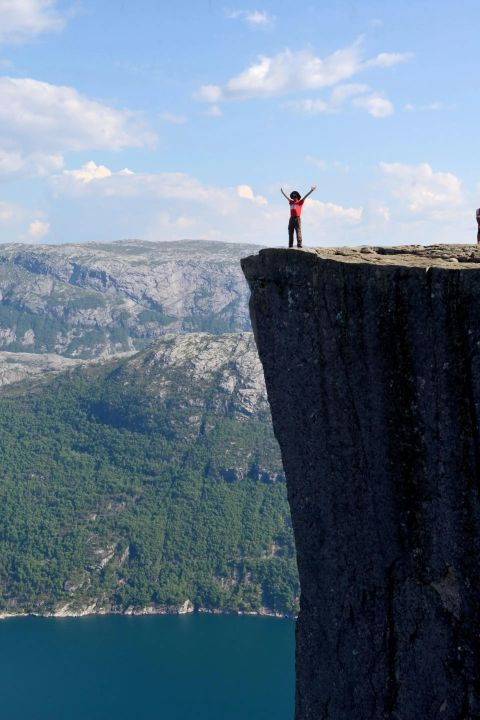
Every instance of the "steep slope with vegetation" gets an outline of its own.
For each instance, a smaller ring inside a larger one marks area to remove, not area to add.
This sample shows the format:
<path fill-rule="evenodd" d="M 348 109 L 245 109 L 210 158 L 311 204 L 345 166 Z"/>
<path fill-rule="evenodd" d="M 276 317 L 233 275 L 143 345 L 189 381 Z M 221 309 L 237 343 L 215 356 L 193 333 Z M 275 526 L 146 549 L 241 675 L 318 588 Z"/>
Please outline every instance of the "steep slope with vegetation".
<path fill-rule="evenodd" d="M 273 435 L 261 368 L 250 332 L 215 336 L 203 334 L 168 335 L 147 349 L 128 358 L 76 367 L 48 380 L 29 379 L 3 388 L 0 400 L 0 446 L 2 454 L 0 493 L 0 613 L 58 613 L 160 610 L 177 608 L 189 601 L 199 610 L 295 612 L 298 590 L 293 541 L 281 461 Z"/>

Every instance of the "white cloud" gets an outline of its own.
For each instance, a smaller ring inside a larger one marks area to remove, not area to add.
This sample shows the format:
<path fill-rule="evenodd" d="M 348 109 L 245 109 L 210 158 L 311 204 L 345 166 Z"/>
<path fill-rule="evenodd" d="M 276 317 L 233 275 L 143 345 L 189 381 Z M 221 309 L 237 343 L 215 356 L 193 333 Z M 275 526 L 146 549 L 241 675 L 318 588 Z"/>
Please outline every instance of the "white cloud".
<path fill-rule="evenodd" d="M 327 100 L 319 99 L 306 99 L 287 102 L 286 106 L 303 113 L 313 115 L 339 112 L 345 104 L 350 101 L 354 107 L 365 110 L 374 117 L 379 118 L 384 118 L 394 113 L 394 105 L 386 98 L 375 92 L 370 92 L 369 86 L 364 84 L 352 84 L 339 84 L 332 92 Z"/>
<path fill-rule="evenodd" d="M 59 154 L 68 151 L 79 151 L 89 149 L 119 150 L 125 147 L 141 147 L 155 144 L 156 136 L 146 128 L 138 116 L 127 110 L 118 110 L 84 96 L 71 87 L 54 85 L 31 79 L 0 77 L 0 146 L 9 152 L 19 152 L 20 147 L 23 153 Z"/>
<path fill-rule="evenodd" d="M 194 98 L 201 101 L 218 103 L 220 100 L 243 99 L 259 97 L 274 97 L 294 92 L 331 87 L 369 68 L 378 67 L 388 68 L 411 58 L 411 53 L 382 53 L 371 59 L 363 60 L 362 42 L 361 38 L 347 47 L 338 50 L 322 59 L 316 56 L 309 50 L 294 52 L 287 49 L 272 57 L 260 56 L 258 61 L 236 76 L 232 78 L 222 87 L 218 85 L 204 85 L 195 93 Z"/>
<path fill-rule="evenodd" d="M 475 199 L 474 194 L 465 189 L 460 178 L 453 173 L 436 171 L 427 163 L 412 164 L 383 162 L 379 165 L 381 184 L 375 191 L 371 186 L 369 193 L 371 199 L 367 202 L 361 223 L 352 229 L 353 244 L 387 244 L 474 243 L 476 238 L 476 225 L 474 217 Z"/>
<path fill-rule="evenodd" d="M 249 185 L 239 185 L 237 188 L 237 193 L 239 197 L 249 200 L 257 205 L 266 205 L 267 201 L 265 197 L 261 196 L 262 195 L 255 196 L 252 189 Z"/>
<path fill-rule="evenodd" d="M 461 180 L 452 173 L 444 172 L 434 172 L 431 166 L 427 163 L 421 163 L 417 165 L 410 165 L 399 163 L 388 163 L 382 162 L 379 167 L 389 181 L 393 196 L 405 204 L 409 212 L 435 219 L 439 219 L 456 211 L 464 204 L 465 200 Z"/>
<path fill-rule="evenodd" d="M 212 117 L 219 117 L 223 114 L 221 109 L 218 105 L 214 104 L 209 107 L 203 114 Z"/>
<path fill-rule="evenodd" d="M 255 10 L 246 13 L 245 18 L 246 22 L 250 25 L 255 27 L 267 25 L 271 23 L 271 19 L 266 11 L 261 11 Z"/>
<path fill-rule="evenodd" d="M 194 99 L 198 101 L 205 102 L 215 103 L 219 101 L 222 96 L 222 92 L 220 86 L 216 85 L 204 85 L 193 95 Z"/>
<path fill-rule="evenodd" d="M 234 10 L 232 11 L 227 11 L 226 14 L 229 19 L 240 19 L 246 22 L 252 28 L 264 27 L 272 24 L 273 18 L 264 10 Z"/>
<path fill-rule="evenodd" d="M 391 217 L 390 209 L 385 205 L 378 205 L 378 206 L 374 208 L 374 212 L 376 213 L 378 217 L 382 219 L 383 221 L 388 222 L 390 221 Z"/>
<path fill-rule="evenodd" d="M 33 153 L 26 156 L 19 152 L 8 152 L 0 147 L 0 177 L 8 178 L 12 176 L 47 176 L 62 169 L 64 161 L 62 154 L 53 154 Z"/>
<path fill-rule="evenodd" d="M 35 220 L 30 223 L 28 227 L 27 234 L 30 239 L 37 241 L 41 239 L 47 235 L 51 225 L 47 222 L 39 220 Z"/>
<path fill-rule="evenodd" d="M 413 58 L 413 53 L 406 52 L 408 53 L 380 53 L 374 58 L 365 62 L 363 66 L 364 69 L 372 67 L 378 67 L 389 68 L 400 63 L 407 62 Z"/>
<path fill-rule="evenodd" d="M 110 169 L 103 165 L 97 165 L 94 161 L 89 161 L 77 170 L 64 170 L 64 176 L 70 176 L 79 181 L 86 183 L 96 180 L 102 179 L 106 177 L 110 177 L 112 173 Z"/>
<path fill-rule="evenodd" d="M 353 75 L 358 71 L 360 52 L 358 42 L 349 47 L 335 52 L 323 60 L 307 50 L 298 52 L 293 52 L 287 49 L 273 57 L 261 56 L 257 62 L 235 77 L 229 80 L 221 92 L 224 99 L 275 96 L 282 95 L 294 91 L 316 89 L 331 86 Z"/>
<path fill-rule="evenodd" d="M 366 110 L 371 116 L 378 118 L 384 118 L 394 114 L 394 106 L 388 99 L 376 93 L 373 93 L 368 95 L 355 98 L 352 103 L 355 107 Z"/>
<path fill-rule="evenodd" d="M 324 160 L 310 155 L 306 155 L 304 160 L 314 165 L 323 171 L 327 170 L 328 166 L 328 163 Z"/>
<path fill-rule="evenodd" d="M 420 105 L 415 105 L 408 102 L 403 108 L 404 111 L 411 112 L 417 111 L 424 112 L 424 111 L 429 112 L 434 112 L 443 110 L 446 107 L 440 102 L 433 102 Z"/>
<path fill-rule="evenodd" d="M 104 165 L 97 165 L 93 160 L 83 165 L 80 169 L 63 171 L 63 173 L 52 178 L 53 185 L 57 192 L 65 195 L 76 196 L 86 196 L 92 193 L 96 196 L 127 198 L 140 196 L 196 202 L 211 202 L 213 206 L 217 200 L 225 200 L 224 193 L 218 189 L 204 186 L 196 179 L 184 173 L 135 173 L 126 168 L 118 172 L 113 172 Z"/>
<path fill-rule="evenodd" d="M 278 185 L 264 193 L 247 182 L 228 187 L 206 185 L 193 176 L 182 173 L 136 173 L 126 170 L 118 172 L 92 161 L 81 168 L 66 170 L 51 180 L 58 204 L 49 206 L 49 241 L 82 240 L 103 240 L 126 237 L 140 237 L 150 240 L 180 240 L 187 237 L 282 246 L 287 245 L 288 203 L 280 197 Z M 322 190 L 307 199 L 302 216 L 305 246 L 446 242 L 472 242 L 475 235 L 472 197 L 463 190 L 461 180 L 451 173 L 434 171 L 428 164 L 381 163 L 382 184 L 374 191 L 377 197 L 352 205 L 324 195 Z M 41 212 L 30 211 L 21 228 L 39 219 L 45 221 Z M 19 223 L 13 218 L 2 225 L 9 230 L 8 239 L 13 239 L 11 229 Z M 61 209 L 66 199 L 70 213 L 65 217 Z M 4 216 L 9 217 L 15 210 L 5 205 Z M 328 166 L 332 170 L 338 165 L 333 162 Z M 369 187 L 367 192 L 371 197 L 373 188 Z"/>
<path fill-rule="evenodd" d="M 369 86 L 364 84 L 343 84 L 338 86 L 331 92 L 331 104 L 335 106 L 342 104 L 353 97 L 366 92 L 369 90 Z"/>
<path fill-rule="evenodd" d="M 27 169 L 30 168 L 30 173 L 34 175 L 47 176 L 62 169 L 64 164 L 64 160 L 62 154 L 52 154 L 34 153 L 25 159 Z"/>
<path fill-rule="evenodd" d="M 363 207 L 346 207 L 330 202 L 324 202 L 313 199 L 309 199 L 309 205 L 311 205 L 312 215 L 316 218 L 322 220 L 340 220 L 349 223 L 357 223 L 361 221 L 363 216 Z"/>
<path fill-rule="evenodd" d="M 4 150 L 0 149 L 0 176 L 5 175 L 10 175 L 15 174 L 22 170 L 24 166 L 24 160 L 20 153 L 11 153 Z"/>
<path fill-rule="evenodd" d="M 80 168 L 75 170 L 63 170 L 63 178 L 70 178 L 83 184 L 90 183 L 94 181 L 100 181 L 106 178 L 128 176 L 134 175 L 133 171 L 127 168 L 124 168 L 117 172 L 113 172 L 104 165 L 98 165 L 93 161 L 89 161 Z M 58 182 L 58 176 L 53 180 Z"/>
<path fill-rule="evenodd" d="M 0 0 L 0 43 L 25 41 L 43 32 L 62 29 L 65 21 L 60 16 L 56 9 L 56 0 Z"/>
<path fill-rule="evenodd" d="M 71 196 L 88 195 L 91 191 L 97 196 L 101 194 L 110 197 L 144 197 L 193 203 L 213 209 L 220 213 L 226 214 L 232 207 L 245 209 L 244 202 L 246 199 L 256 205 L 268 205 L 267 200 L 263 196 L 255 194 L 251 186 L 244 184 L 233 187 L 204 186 L 196 178 L 184 173 L 135 173 L 126 168 L 118 172 L 113 172 L 104 165 L 97 165 L 93 160 L 76 170 L 64 170 L 62 174 L 52 178 L 53 185 L 58 193 Z"/>
<path fill-rule="evenodd" d="M 50 175 L 62 169 L 64 164 L 64 154 L 70 151 L 79 151 L 93 149 L 119 150 L 126 147 L 154 146 L 156 136 L 147 129 L 139 117 L 127 110 L 117 110 L 80 94 L 74 88 L 54 85 L 30 79 L 0 77 L 0 178 L 15 176 L 29 177 Z"/>
<path fill-rule="evenodd" d="M 340 84 L 332 92 L 328 100 L 314 99 L 315 100 L 307 99 L 300 101 L 294 101 L 288 104 L 291 107 L 309 114 L 331 113 L 338 112 L 343 104 L 355 96 L 365 92 L 369 89 L 368 85 L 358 84 Z"/>
<path fill-rule="evenodd" d="M 336 112 L 338 108 L 336 108 L 327 101 L 320 99 L 306 99 L 302 100 L 285 102 L 285 106 L 293 110 L 309 115 L 316 115 Z"/>
<path fill-rule="evenodd" d="M 0 201 L 0 223 L 3 224 L 10 223 L 14 217 L 16 213 L 16 208 L 13 204 L 4 202 L 5 201 Z"/>
<path fill-rule="evenodd" d="M 231 187 L 208 186 L 202 183 L 196 178 L 183 173 L 142 174 L 122 171 L 116 172 L 92 162 L 77 170 L 65 171 L 51 180 L 57 199 L 69 197 L 69 208 L 82 219 L 82 226 L 90 238 L 98 236 L 98 228 L 105 227 L 106 238 L 116 234 L 120 237 L 133 236 L 153 240 L 180 239 L 186 237 L 199 237 L 222 240 L 281 245 L 285 244 L 289 212 L 288 205 L 277 197 L 277 187 L 274 204 L 247 183 Z M 339 232 L 349 231 L 363 221 L 362 207 L 344 207 L 340 204 L 308 198 L 304 212 L 306 244 L 334 244 Z M 91 224 L 91 232 L 85 224 L 86 217 Z M 75 227 L 75 220 L 71 218 L 70 223 Z"/>
<path fill-rule="evenodd" d="M 37 209 L 24 207 L 16 203 L 5 202 L 0 200 L 0 242 L 28 242 L 37 241 L 46 235 L 49 229 L 49 223 L 41 219 L 45 214 Z"/>
<path fill-rule="evenodd" d="M 167 111 L 168 112 L 163 112 L 159 114 L 160 119 L 166 122 L 173 124 L 185 124 L 187 121 L 187 117 L 184 115 L 175 114 Z"/>

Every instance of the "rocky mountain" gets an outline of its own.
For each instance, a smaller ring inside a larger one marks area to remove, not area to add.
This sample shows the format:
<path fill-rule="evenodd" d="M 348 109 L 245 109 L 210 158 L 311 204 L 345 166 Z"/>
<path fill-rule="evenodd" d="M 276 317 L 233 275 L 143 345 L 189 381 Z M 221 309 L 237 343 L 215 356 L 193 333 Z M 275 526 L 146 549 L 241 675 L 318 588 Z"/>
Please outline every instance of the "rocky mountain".
<path fill-rule="evenodd" d="M 54 353 L 74 358 L 91 358 L 141 349 L 164 334 L 203 331 L 214 333 L 248 330 L 250 326 L 247 307 L 248 290 L 240 270 L 239 259 L 259 248 L 253 246 L 202 241 L 194 241 L 155 243 L 136 240 L 126 240 L 109 244 L 21 245 L 0 245 L 0 350 L 15 352 Z"/>
<path fill-rule="evenodd" d="M 41 354 L 25 353 L 0 352 L 0 387 L 8 384 L 15 383 L 30 377 L 36 377 L 43 378 L 49 375 L 60 372 L 68 368 L 84 363 L 85 361 L 68 358 L 50 353 Z"/>
<path fill-rule="evenodd" d="M 143 351 L 127 357 L 77 364 L 51 377 L 39 375 L 3 386 L 0 398 L 0 446 L 3 454 L 0 490 L 0 614 L 37 613 L 75 614 L 89 612 L 159 612 L 193 608 L 211 611 L 295 613 L 298 590 L 293 540 L 281 459 L 273 434 L 261 367 L 251 333 L 165 335 Z"/>

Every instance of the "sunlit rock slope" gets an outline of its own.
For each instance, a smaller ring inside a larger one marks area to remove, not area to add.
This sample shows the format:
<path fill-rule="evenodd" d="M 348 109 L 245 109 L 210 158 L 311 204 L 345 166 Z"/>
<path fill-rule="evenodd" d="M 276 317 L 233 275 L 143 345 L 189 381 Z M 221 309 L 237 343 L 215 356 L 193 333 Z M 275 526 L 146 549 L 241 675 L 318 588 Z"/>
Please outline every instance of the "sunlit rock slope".
<path fill-rule="evenodd" d="M 79 358 L 90 358 L 143 348 L 157 338 L 169 332 L 205 331 L 215 333 L 248 330 L 247 288 L 239 266 L 239 258 L 254 251 L 254 246 L 202 241 L 167 242 L 144 242 L 137 239 L 112 243 L 67 244 L 63 245 L 0 245 L 0 349 L 14 352 L 53 353 Z"/>

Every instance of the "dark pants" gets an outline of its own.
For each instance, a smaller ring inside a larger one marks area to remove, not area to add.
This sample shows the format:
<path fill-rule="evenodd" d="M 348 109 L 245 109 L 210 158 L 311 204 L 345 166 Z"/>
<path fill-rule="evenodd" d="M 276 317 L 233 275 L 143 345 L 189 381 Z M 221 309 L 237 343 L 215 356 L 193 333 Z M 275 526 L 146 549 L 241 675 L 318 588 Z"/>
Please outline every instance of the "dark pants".
<path fill-rule="evenodd" d="M 291 215 L 288 226 L 289 243 L 289 247 L 293 247 L 294 231 L 296 232 L 297 240 L 297 247 L 302 247 L 301 217 L 292 217 Z"/>
<path fill-rule="evenodd" d="M 478 226 L 477 237 L 477 244 L 480 244 L 480 225 Z"/>

